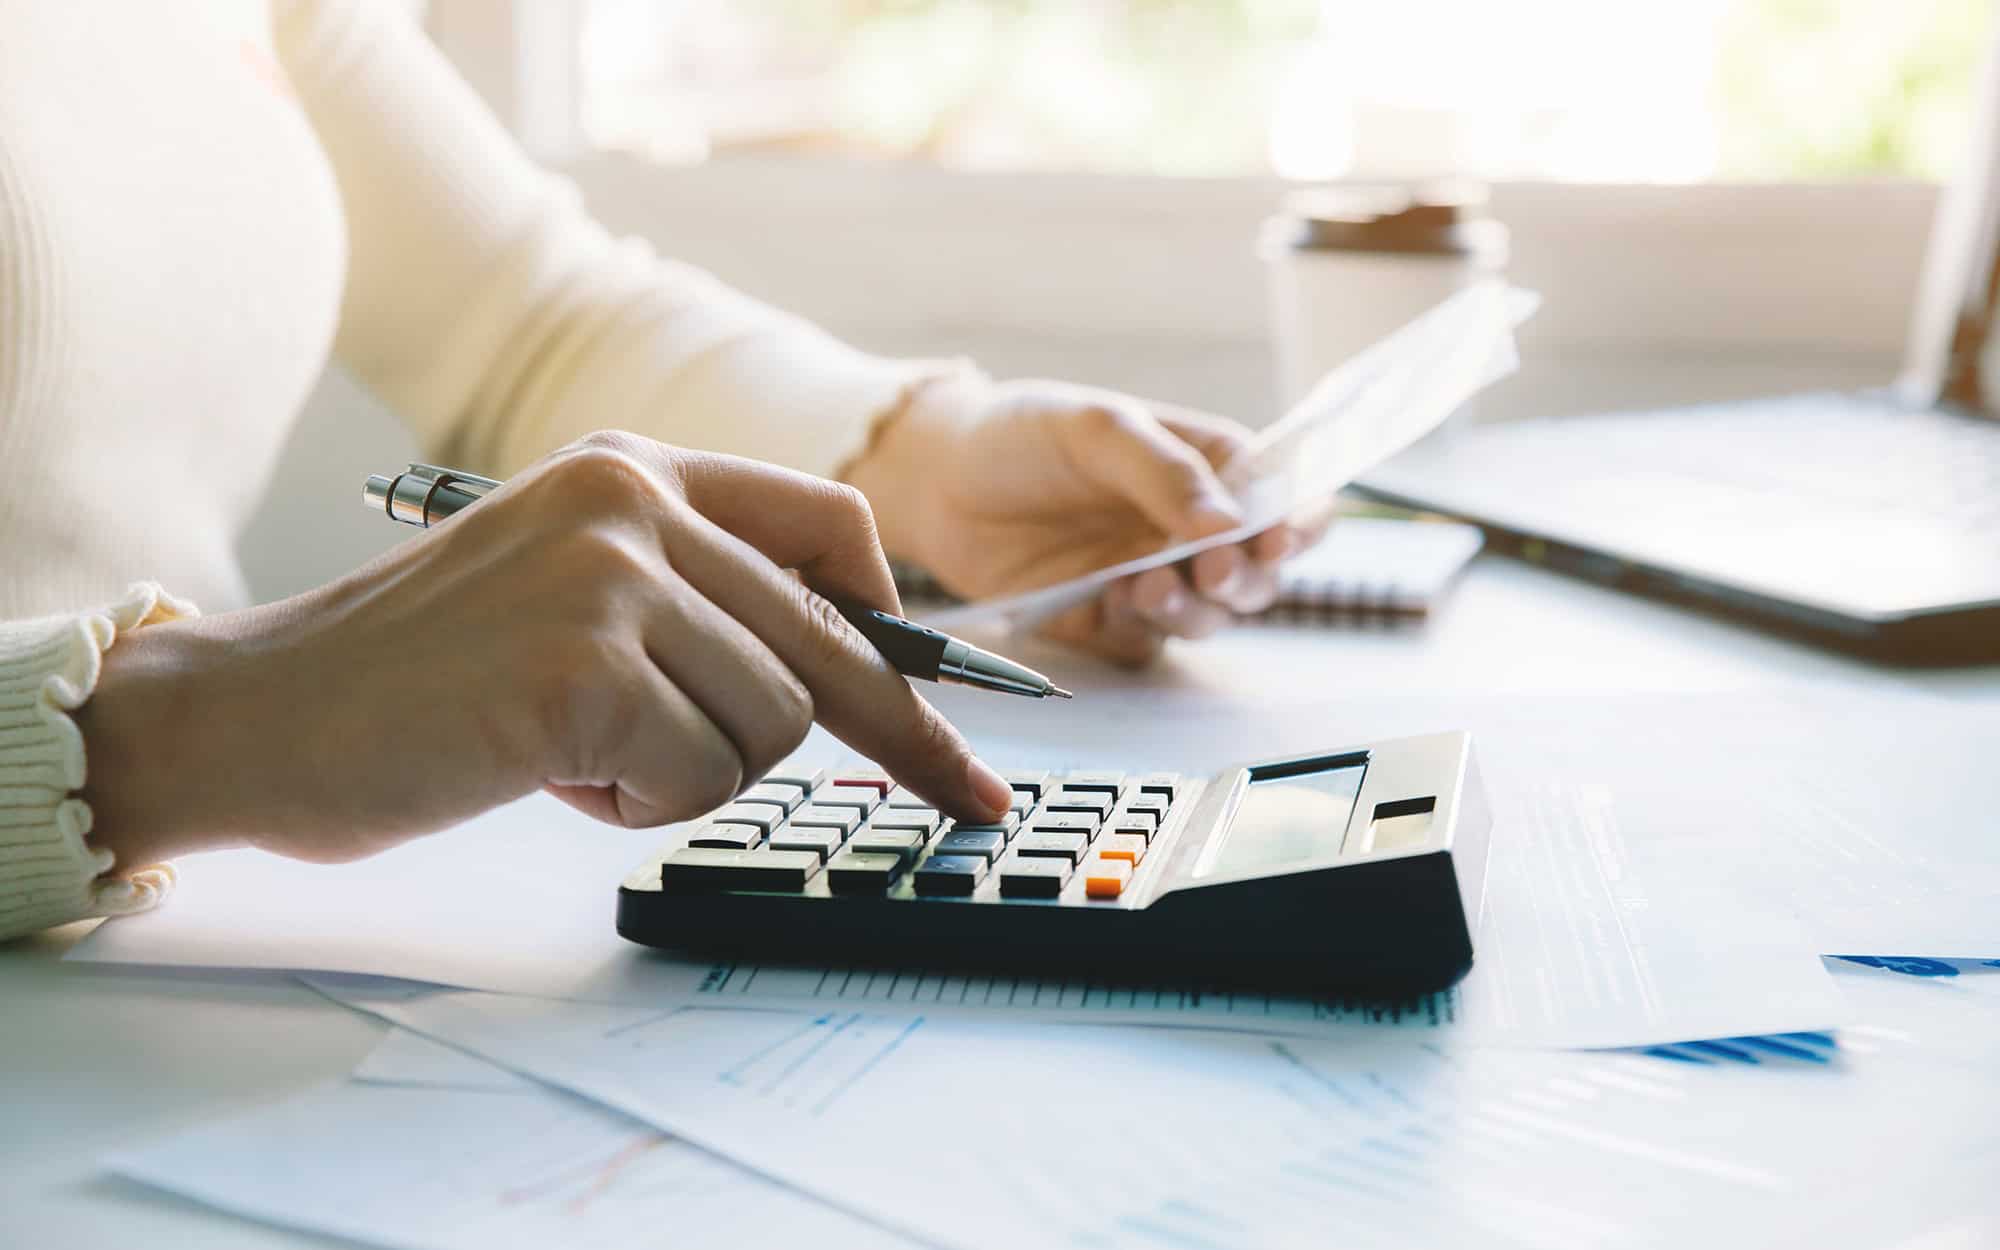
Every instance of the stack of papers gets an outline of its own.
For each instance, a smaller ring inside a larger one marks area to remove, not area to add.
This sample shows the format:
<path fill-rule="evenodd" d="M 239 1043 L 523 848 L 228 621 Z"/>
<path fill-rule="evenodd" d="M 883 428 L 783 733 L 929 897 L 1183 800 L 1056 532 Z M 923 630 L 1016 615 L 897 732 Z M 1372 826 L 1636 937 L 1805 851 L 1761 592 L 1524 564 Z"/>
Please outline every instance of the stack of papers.
<path fill-rule="evenodd" d="M 1203 1031 L 1054 1028 L 935 1019 L 920 1013 L 742 1011 L 708 1007 L 563 1007 L 520 998 L 356 979 L 315 979 L 328 994 L 454 1046 L 450 1051 L 394 1031 L 349 1081 L 113 1157 L 114 1170 L 227 1210 L 410 1250 L 518 1245 L 616 1246 L 671 1226 L 677 1244 L 1008 1247 L 1075 1243 L 1112 1247 L 1346 1245 L 1679 1246 L 1726 1227 L 1734 1244 L 1885 1245 L 1927 1229 L 1979 1239 L 2000 1230 L 1990 1177 L 2000 1162 L 2000 1079 L 1990 1050 L 1963 1039 L 2000 1027 L 2000 1001 L 1849 964 L 1835 972 L 1865 1021 L 1829 1047 L 1747 1038 L 1743 1058 L 1442 1048 L 1381 1037 L 1334 1042 Z"/>

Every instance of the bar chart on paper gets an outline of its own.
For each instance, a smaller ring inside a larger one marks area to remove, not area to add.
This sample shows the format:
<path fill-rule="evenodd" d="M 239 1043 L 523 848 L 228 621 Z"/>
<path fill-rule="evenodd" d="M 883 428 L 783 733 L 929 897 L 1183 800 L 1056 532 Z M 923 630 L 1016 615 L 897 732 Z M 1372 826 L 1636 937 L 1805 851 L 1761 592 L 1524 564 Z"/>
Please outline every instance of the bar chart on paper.
<path fill-rule="evenodd" d="M 699 1005 L 655 1010 L 582 1004 L 550 1005 L 479 993 L 441 993 L 378 1003 L 348 992 L 347 1001 L 653 1123 L 837 1204 L 930 1241 L 977 1248 L 1076 1241 L 1106 1246 L 1482 1244 L 1595 1247 L 1682 1244 L 1718 1215 L 1754 1236 L 1852 1224 L 1840 1196 L 1887 1182 L 1900 1163 L 1844 1129 L 1859 1116 L 1885 1134 L 1932 1132 L 1975 1100 L 1994 1103 L 1993 1078 L 1905 1063 L 1891 1034 L 1865 1034 L 1855 1052 L 1773 1048 L 1759 1064 L 1687 1062 L 1626 1052 L 1580 1053 L 1448 1047 L 1404 1031 L 1331 1039 L 1207 1030 L 1032 1026 L 1000 1019 L 857 1007 L 808 1011 Z M 970 1177 L 1005 1197 L 969 1221 L 963 1185 L 883 1184 L 883 1159 L 923 1159 L 922 1177 Z M 1965 1154 L 1961 1188 L 2000 1152 L 1991 1142 Z M 1592 1176 L 1573 1191 L 1550 1178 Z"/>

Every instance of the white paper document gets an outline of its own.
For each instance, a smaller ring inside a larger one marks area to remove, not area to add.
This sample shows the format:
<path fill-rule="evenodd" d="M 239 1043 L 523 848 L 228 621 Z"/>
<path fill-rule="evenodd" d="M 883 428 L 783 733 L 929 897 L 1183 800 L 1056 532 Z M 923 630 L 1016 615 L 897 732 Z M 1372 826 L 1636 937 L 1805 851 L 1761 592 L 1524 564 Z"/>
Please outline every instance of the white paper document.
<path fill-rule="evenodd" d="M 314 979 L 330 995 L 634 1115 L 848 1208 L 941 1245 L 972 1247 L 1072 1244 L 1104 1247 L 1473 1244 L 1598 1247 L 1686 1245 L 1725 1226 L 1740 1244 L 1891 1245 L 1931 1218 L 1990 1227 L 2000 1211 L 1985 1179 L 2000 1160 L 2000 1069 L 1960 1052 L 1925 1050 L 1926 1036 L 1991 1032 L 2000 1012 L 1982 998 L 1922 996 L 1931 986 L 1863 986 L 1864 1015 L 1913 1017 L 1915 1028 L 1864 1027 L 1828 1061 L 1706 1065 L 1629 1054 L 1447 1049 L 1404 1034 L 1339 1040 L 1262 1037 L 1174 1029 L 1046 1028 L 896 1009 L 817 1011 L 616 1007 Z"/>
<path fill-rule="evenodd" d="M 350 1074 L 352 1080 L 370 1084 L 497 1092 L 515 1092 L 540 1088 L 532 1080 L 409 1030 L 393 1027 Z"/>
<path fill-rule="evenodd" d="M 394 1030 L 351 1079 L 116 1153 L 106 1164 L 118 1173 L 231 1213 L 398 1250 L 602 1250 L 656 1244 L 680 1247 L 825 1246 L 832 1250 L 907 1250 L 915 1243 L 622 1114 L 520 1077 L 402 1030 Z"/>
<path fill-rule="evenodd" d="M 1512 331 L 1536 309 L 1538 296 L 1488 280 L 1461 291 L 1330 372 L 1288 413 L 1260 432 L 1244 453 L 1223 467 L 1221 478 L 1237 495 L 1246 519 L 1238 528 L 1203 539 L 1174 545 L 1048 587 L 927 613 L 927 622 L 946 631 L 999 623 L 1015 628 L 1029 627 L 1093 597 L 1108 583 L 1154 567 L 1176 563 L 1209 548 L 1243 540 L 1284 520 L 1299 508 L 1327 498 L 1366 471 L 1430 433 L 1481 390 L 1514 371 L 1518 364 Z"/>

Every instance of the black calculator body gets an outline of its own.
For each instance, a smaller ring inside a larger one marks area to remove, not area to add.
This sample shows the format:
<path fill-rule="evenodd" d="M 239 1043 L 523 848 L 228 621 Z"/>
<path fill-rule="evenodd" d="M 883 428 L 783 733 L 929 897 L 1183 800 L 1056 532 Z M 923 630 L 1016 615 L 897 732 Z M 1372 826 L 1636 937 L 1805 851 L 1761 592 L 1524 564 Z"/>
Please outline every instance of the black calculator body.
<path fill-rule="evenodd" d="M 1230 768 L 1210 777 L 1092 771 L 1009 773 L 1017 801 L 1006 819 L 981 826 L 950 822 L 873 770 L 780 768 L 634 871 L 619 888 L 618 931 L 635 942 L 706 957 L 1069 976 L 1118 984 L 1191 986 L 1395 998 L 1447 987 L 1469 970 L 1484 886 L 1490 820 L 1465 732 L 1445 732 Z"/>

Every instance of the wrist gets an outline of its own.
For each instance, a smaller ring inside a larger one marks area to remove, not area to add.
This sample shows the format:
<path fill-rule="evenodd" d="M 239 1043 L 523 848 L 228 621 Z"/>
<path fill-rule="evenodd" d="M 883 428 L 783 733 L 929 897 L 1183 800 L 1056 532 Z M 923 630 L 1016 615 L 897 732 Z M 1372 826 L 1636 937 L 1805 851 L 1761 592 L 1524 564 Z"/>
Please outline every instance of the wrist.
<path fill-rule="evenodd" d="M 209 619 L 158 624 L 127 634 L 105 653 L 95 692 L 73 715 L 83 737 L 86 778 L 81 796 L 92 809 L 90 844 L 113 852 L 117 871 L 130 870 L 180 854 L 242 843 L 245 824 L 231 799 L 233 784 L 244 780 L 251 769 L 216 738 L 234 719 L 208 675 L 216 666 L 218 642 L 208 635 Z"/>
<path fill-rule="evenodd" d="M 975 422 L 991 382 L 982 372 L 968 368 L 919 381 L 909 389 L 896 409 L 882 418 L 868 447 L 848 467 L 841 477 L 868 497 L 884 552 L 891 558 L 930 567 L 929 552 L 945 518 L 944 475 L 940 469 L 961 446 L 967 429 Z"/>

